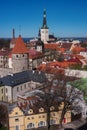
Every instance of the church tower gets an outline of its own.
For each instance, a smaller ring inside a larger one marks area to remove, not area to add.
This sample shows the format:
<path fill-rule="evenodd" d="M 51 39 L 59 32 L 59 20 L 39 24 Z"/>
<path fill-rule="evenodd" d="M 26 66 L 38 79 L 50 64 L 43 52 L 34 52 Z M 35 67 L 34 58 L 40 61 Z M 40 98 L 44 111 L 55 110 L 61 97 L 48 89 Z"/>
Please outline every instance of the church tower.
<path fill-rule="evenodd" d="M 43 17 L 43 24 L 41 30 L 41 42 L 42 40 L 45 44 L 48 40 L 49 42 L 49 30 L 47 26 L 46 15 L 46 10 L 44 10 Z"/>
<path fill-rule="evenodd" d="M 36 43 L 35 49 L 39 52 L 45 53 L 44 52 L 44 44 L 42 40 L 41 42 L 41 36 L 40 31 L 39 29 L 38 37 L 38 41 Z"/>
<path fill-rule="evenodd" d="M 28 52 L 28 51 L 25 44 L 22 39 L 20 35 L 19 36 L 16 41 L 16 43 L 12 51 L 12 61 L 13 67 L 12 65 L 13 71 L 13 73 L 16 73 L 28 70 L 29 65 L 28 61 L 29 61 L 28 57 L 29 59 Z"/>

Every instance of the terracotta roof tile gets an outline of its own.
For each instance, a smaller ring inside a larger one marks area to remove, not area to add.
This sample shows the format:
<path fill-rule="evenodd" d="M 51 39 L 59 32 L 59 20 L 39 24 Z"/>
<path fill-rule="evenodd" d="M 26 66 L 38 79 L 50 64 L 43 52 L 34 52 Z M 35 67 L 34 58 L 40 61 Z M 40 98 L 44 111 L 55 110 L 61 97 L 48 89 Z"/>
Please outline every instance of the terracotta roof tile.
<path fill-rule="evenodd" d="M 44 44 L 45 49 L 53 49 L 51 50 L 56 49 L 58 49 L 56 48 L 60 45 L 56 44 L 52 43 L 54 44 Z"/>
<path fill-rule="evenodd" d="M 19 54 L 24 53 L 28 53 L 27 47 L 26 46 L 21 37 L 22 36 L 19 36 L 16 41 L 16 43 L 12 51 L 13 54 Z"/>

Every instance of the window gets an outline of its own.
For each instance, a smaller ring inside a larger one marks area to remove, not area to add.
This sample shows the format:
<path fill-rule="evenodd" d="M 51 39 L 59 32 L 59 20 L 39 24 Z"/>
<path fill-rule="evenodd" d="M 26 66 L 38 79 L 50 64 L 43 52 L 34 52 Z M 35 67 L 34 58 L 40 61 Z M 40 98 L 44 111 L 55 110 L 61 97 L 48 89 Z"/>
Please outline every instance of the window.
<path fill-rule="evenodd" d="M 1 93 L 3 93 L 3 89 L 1 89 Z"/>
<path fill-rule="evenodd" d="M 45 122 L 41 121 L 38 123 L 38 127 L 45 126 Z"/>
<path fill-rule="evenodd" d="M 58 80 L 53 80 L 53 86 L 56 86 L 58 84 Z"/>
<path fill-rule="evenodd" d="M 34 128 L 34 123 L 29 123 L 27 126 L 28 130 L 30 128 Z"/>
<path fill-rule="evenodd" d="M 17 87 L 17 93 L 19 91 L 19 87 Z"/>
<path fill-rule="evenodd" d="M 31 118 L 34 119 L 34 117 Z"/>
<path fill-rule="evenodd" d="M 18 58 L 18 55 L 15 56 Z"/>
<path fill-rule="evenodd" d="M 53 116 L 55 116 L 55 113 L 53 113 Z"/>
<path fill-rule="evenodd" d="M 16 117 L 15 122 L 18 122 L 20 120 L 17 118 Z"/>
<path fill-rule="evenodd" d="M 21 85 L 21 89 L 22 91 L 22 87 Z"/>
<path fill-rule="evenodd" d="M 51 125 L 55 124 L 55 120 L 51 119 L 53 120 L 50 120 L 50 125 Z"/>
<path fill-rule="evenodd" d="M 6 92 L 7 94 L 8 90 L 6 87 Z"/>
<path fill-rule="evenodd" d="M 16 130 L 20 130 L 18 124 L 15 129 Z"/>
<path fill-rule="evenodd" d="M 2 97 L 2 102 L 3 100 L 3 95 Z"/>
<path fill-rule="evenodd" d="M 14 114 L 17 115 L 19 113 L 17 112 Z"/>
<path fill-rule="evenodd" d="M 45 118 L 44 114 L 43 117 L 44 118 Z"/>
<path fill-rule="evenodd" d="M 25 90 L 26 88 L 26 83 L 24 86 Z"/>

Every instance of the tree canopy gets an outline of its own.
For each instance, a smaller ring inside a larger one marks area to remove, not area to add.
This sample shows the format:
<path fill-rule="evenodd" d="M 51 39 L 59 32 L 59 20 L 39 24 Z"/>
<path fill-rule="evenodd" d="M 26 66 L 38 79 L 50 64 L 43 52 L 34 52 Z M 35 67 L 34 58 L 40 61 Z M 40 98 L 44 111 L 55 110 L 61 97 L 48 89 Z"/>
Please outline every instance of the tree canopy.
<path fill-rule="evenodd" d="M 77 88 L 81 91 L 83 92 L 84 98 L 87 102 L 87 78 L 83 78 L 83 79 L 76 80 L 70 83 L 70 84 L 76 88 Z"/>

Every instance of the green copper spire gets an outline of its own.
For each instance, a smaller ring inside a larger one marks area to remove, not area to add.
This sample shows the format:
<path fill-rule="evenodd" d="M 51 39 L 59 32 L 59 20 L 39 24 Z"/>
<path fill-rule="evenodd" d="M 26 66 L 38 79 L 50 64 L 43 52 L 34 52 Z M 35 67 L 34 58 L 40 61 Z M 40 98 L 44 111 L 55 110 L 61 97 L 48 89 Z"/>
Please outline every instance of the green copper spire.
<path fill-rule="evenodd" d="M 48 29 L 46 19 L 46 9 L 44 9 L 43 18 L 43 24 L 42 28 L 44 29 Z"/>

